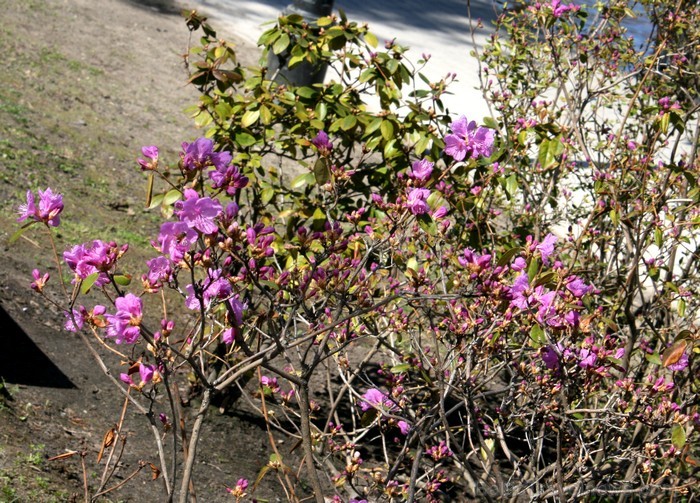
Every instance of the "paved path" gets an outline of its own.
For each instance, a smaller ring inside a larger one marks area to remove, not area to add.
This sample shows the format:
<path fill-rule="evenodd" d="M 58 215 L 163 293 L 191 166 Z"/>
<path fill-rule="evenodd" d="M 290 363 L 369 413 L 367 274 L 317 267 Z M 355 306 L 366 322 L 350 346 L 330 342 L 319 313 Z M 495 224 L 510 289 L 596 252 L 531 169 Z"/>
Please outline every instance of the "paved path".
<path fill-rule="evenodd" d="M 449 72 L 456 72 L 458 81 L 451 86 L 454 95 L 446 97 L 444 101 L 453 116 L 464 114 L 470 119 L 480 121 L 489 112 L 479 91 L 475 89 L 479 84 L 477 73 L 477 62 L 469 53 L 474 49 L 468 13 L 467 0 L 335 0 L 335 9 L 342 8 L 351 20 L 368 23 L 371 31 L 382 41 L 396 37 L 398 43 L 411 48 L 407 56 L 412 62 L 420 59 L 422 53 L 432 54 L 431 60 L 423 73 L 435 81 Z M 261 33 L 267 28 L 264 24 L 274 19 L 292 0 L 196 0 L 201 10 L 209 15 L 213 23 L 223 23 L 227 29 L 255 45 Z M 495 18 L 493 0 L 470 0 L 472 19 L 483 19 L 484 29 L 474 29 L 474 39 L 479 47 L 483 44 L 490 31 L 491 20 Z"/>

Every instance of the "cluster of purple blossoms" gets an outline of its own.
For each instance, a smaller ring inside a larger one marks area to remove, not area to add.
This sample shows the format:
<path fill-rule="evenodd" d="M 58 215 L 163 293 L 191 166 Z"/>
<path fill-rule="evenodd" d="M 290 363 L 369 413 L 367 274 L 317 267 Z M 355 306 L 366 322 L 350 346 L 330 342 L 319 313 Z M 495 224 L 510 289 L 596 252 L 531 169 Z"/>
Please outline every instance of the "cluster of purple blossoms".
<path fill-rule="evenodd" d="M 113 270 L 117 262 L 128 249 L 128 244 L 119 246 L 114 242 L 104 242 L 100 240 L 95 240 L 90 244 L 86 243 L 75 246 L 63 254 L 65 262 L 68 266 L 75 274 L 74 283 L 85 279 L 92 274 L 99 273 L 94 285 L 101 286 L 107 284 L 110 280 L 107 273 Z"/>
<path fill-rule="evenodd" d="M 462 116 L 451 123 L 450 128 L 452 133 L 445 136 L 445 153 L 451 157 L 456 161 L 462 161 L 466 158 L 471 157 L 490 157 L 493 153 L 495 138 L 495 133 L 493 129 L 488 128 L 477 125 L 475 121 L 467 122 L 466 116 Z"/>
<path fill-rule="evenodd" d="M 193 243 L 197 241 L 198 237 L 198 233 L 184 222 L 164 222 L 161 226 L 157 242 L 152 245 L 161 252 L 169 256 L 173 263 L 178 263 L 183 259 L 185 254 L 189 251 Z"/>
<path fill-rule="evenodd" d="M 420 215 L 428 213 L 430 209 L 427 200 L 430 195 L 430 190 L 423 188 L 414 188 L 409 191 L 406 204 L 410 211 L 415 215 Z"/>
<path fill-rule="evenodd" d="M 215 220 L 222 213 L 222 207 L 219 202 L 208 197 L 200 197 L 196 190 L 190 189 L 186 189 L 184 193 L 185 199 L 175 203 L 175 213 L 181 221 L 185 223 L 189 228 L 197 230 L 204 234 L 211 234 L 217 231 L 218 227 Z"/>
<path fill-rule="evenodd" d="M 43 222 L 47 225 L 55 227 L 59 226 L 60 222 L 60 214 L 64 208 L 62 195 L 57 193 L 55 195 L 49 187 L 44 191 L 38 190 L 39 199 L 39 203 L 37 207 L 34 194 L 30 191 L 27 191 L 26 198 L 26 203 L 19 206 L 18 211 L 20 215 L 17 221 L 20 222 L 29 219 L 39 222 Z"/>
<path fill-rule="evenodd" d="M 217 169 L 224 168 L 231 163 L 232 155 L 228 152 L 214 152 L 214 143 L 211 139 L 202 137 L 197 139 L 191 143 L 182 142 L 182 151 L 180 155 L 183 168 L 187 171 L 192 171 L 208 167 L 213 166 Z"/>
<path fill-rule="evenodd" d="M 216 189 L 223 188 L 229 196 L 235 196 L 239 189 L 246 187 L 249 181 L 247 177 L 241 174 L 238 167 L 232 164 L 224 165 L 215 166 L 213 170 L 209 171 L 208 175 L 212 182 L 212 187 Z"/>
<path fill-rule="evenodd" d="M 129 293 L 115 300 L 115 306 L 117 310 L 115 314 L 106 314 L 105 318 L 107 322 L 106 332 L 106 336 L 115 338 L 115 343 L 120 344 L 124 343 L 131 344 L 136 342 L 140 334 L 140 327 L 143 314 L 142 313 L 143 304 L 141 298 Z"/>
<path fill-rule="evenodd" d="M 217 299 L 222 300 L 230 296 L 232 292 L 232 288 L 231 284 L 226 278 L 222 276 L 220 269 L 209 269 L 207 278 L 200 284 L 190 284 L 185 287 L 188 294 L 185 303 L 186 307 L 193 310 L 197 310 L 206 309 L 210 306 L 212 301 Z"/>

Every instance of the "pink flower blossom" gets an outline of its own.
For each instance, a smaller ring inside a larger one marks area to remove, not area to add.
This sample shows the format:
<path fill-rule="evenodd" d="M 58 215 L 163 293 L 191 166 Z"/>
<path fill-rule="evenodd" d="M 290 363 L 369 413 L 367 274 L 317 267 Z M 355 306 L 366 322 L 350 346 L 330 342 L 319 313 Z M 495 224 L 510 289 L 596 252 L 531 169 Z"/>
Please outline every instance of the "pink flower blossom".
<path fill-rule="evenodd" d="M 117 344 L 127 343 L 132 344 L 136 342 L 140 334 L 140 327 L 142 316 L 142 299 L 130 293 L 116 299 L 115 304 L 117 311 L 114 315 L 107 314 L 105 317 L 107 321 L 106 337 L 114 337 Z"/>
<path fill-rule="evenodd" d="M 423 184 L 429 180 L 433 170 L 434 164 L 426 159 L 422 159 L 412 163 L 412 168 L 409 176 L 413 179 Z"/>
<path fill-rule="evenodd" d="M 430 208 L 427 203 L 427 200 L 430 195 L 430 191 L 428 189 L 420 188 L 412 188 L 408 195 L 407 206 L 414 215 L 419 215 L 428 213 Z"/>
<path fill-rule="evenodd" d="M 189 309 L 196 310 L 200 310 L 202 306 L 200 299 L 196 292 L 201 292 L 201 299 L 203 302 L 203 308 L 208 309 L 214 299 L 224 299 L 231 295 L 232 291 L 231 285 L 227 279 L 221 276 L 221 270 L 217 269 L 209 269 L 207 278 L 195 286 L 191 284 L 185 287 L 188 294 L 185 304 Z"/>
<path fill-rule="evenodd" d="M 40 293 L 42 292 L 44 287 L 48 281 L 50 277 L 49 273 L 42 274 L 38 269 L 33 269 L 32 274 L 34 281 L 30 284 L 30 288 Z"/>
<path fill-rule="evenodd" d="M 445 136 L 445 153 L 451 157 L 456 161 L 461 161 L 469 157 L 489 157 L 493 152 L 495 138 L 495 134 L 494 130 L 476 125 L 475 121 L 467 122 L 466 116 L 461 116 L 456 121 L 452 122 L 450 126 L 452 133 Z"/>
<path fill-rule="evenodd" d="M 317 133 L 317 135 L 311 142 L 318 150 L 320 155 L 324 156 L 328 156 L 333 149 L 333 146 L 326 132 L 322 130 Z"/>
<path fill-rule="evenodd" d="M 547 234 L 542 242 L 535 247 L 540 253 L 542 260 L 544 264 L 548 264 L 550 255 L 554 252 L 554 246 L 557 241 L 557 237 L 551 233 Z"/>
<path fill-rule="evenodd" d="M 57 193 L 55 195 L 49 187 L 44 191 L 38 190 L 39 198 L 38 207 L 35 202 L 35 196 L 31 191 L 27 191 L 26 195 L 27 203 L 19 205 L 18 212 L 20 215 L 17 221 L 20 222 L 29 219 L 39 222 L 43 222 L 47 225 L 55 227 L 59 226 L 60 222 L 60 214 L 63 209 L 62 195 Z"/>
<path fill-rule="evenodd" d="M 156 169 L 159 157 L 159 151 L 157 146 L 143 146 L 142 149 L 142 153 L 149 161 L 139 158 L 138 161 L 139 164 L 142 168 L 142 170 L 152 170 Z"/>
<path fill-rule="evenodd" d="M 161 226 L 157 244 L 161 252 L 168 255 L 173 262 L 177 263 L 181 261 L 189 250 L 192 244 L 198 239 L 198 233 L 184 222 L 164 222 Z"/>
<path fill-rule="evenodd" d="M 210 166 L 214 166 L 217 168 L 224 167 L 231 163 L 232 157 L 229 152 L 214 152 L 214 143 L 211 139 L 205 138 L 199 138 L 192 143 L 182 143 L 183 152 L 180 154 L 182 165 L 187 171 L 191 171 L 204 168 Z"/>
<path fill-rule="evenodd" d="M 218 227 L 215 221 L 216 217 L 222 212 L 222 207 L 219 202 L 208 197 L 200 197 L 198 193 L 192 189 L 186 189 L 184 195 L 186 200 L 178 201 L 175 205 L 175 212 L 179 219 L 189 227 L 197 230 L 205 234 L 210 234 L 217 231 Z"/>

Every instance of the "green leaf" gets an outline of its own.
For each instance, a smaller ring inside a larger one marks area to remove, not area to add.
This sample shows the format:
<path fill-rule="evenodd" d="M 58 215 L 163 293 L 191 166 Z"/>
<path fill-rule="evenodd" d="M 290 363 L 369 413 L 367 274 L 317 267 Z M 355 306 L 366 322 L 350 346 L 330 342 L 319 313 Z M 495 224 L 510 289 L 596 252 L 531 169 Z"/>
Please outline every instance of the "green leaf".
<path fill-rule="evenodd" d="M 248 147 L 254 145 L 256 141 L 255 137 L 248 133 L 242 132 L 235 135 L 235 139 L 236 143 L 242 147 Z"/>
<path fill-rule="evenodd" d="M 333 23 L 333 19 L 328 16 L 324 16 L 326 17 L 322 17 L 317 20 L 317 24 L 319 27 L 323 27 L 331 25 Z"/>
<path fill-rule="evenodd" d="M 661 366 L 662 362 L 660 356 L 658 352 L 656 352 L 652 354 L 646 354 L 645 357 L 648 362 L 656 365 Z"/>
<path fill-rule="evenodd" d="M 325 119 L 327 115 L 327 106 L 325 102 L 319 102 L 315 109 L 315 112 L 317 119 L 321 120 L 325 120 Z"/>
<path fill-rule="evenodd" d="M 8 241 L 9 244 L 11 244 L 18 240 L 24 232 L 28 227 L 28 225 L 26 225 L 21 227 L 21 228 L 14 232 Z M 34 223 L 35 222 L 30 222 L 30 224 Z"/>
<path fill-rule="evenodd" d="M 393 366 L 390 370 L 393 374 L 398 374 L 409 371 L 411 367 L 412 366 L 408 363 L 402 363 L 404 364 L 400 364 Z"/>
<path fill-rule="evenodd" d="M 84 296 L 89 291 L 94 284 L 98 278 L 100 274 L 99 272 L 95 272 L 86 277 L 81 283 L 80 291 Z"/>
<path fill-rule="evenodd" d="M 131 284 L 131 279 L 132 279 L 131 275 L 125 274 L 123 275 L 114 275 L 113 278 L 116 283 L 121 286 L 127 286 Z"/>
<path fill-rule="evenodd" d="M 297 189 L 307 185 L 311 184 L 315 181 L 315 177 L 314 173 L 304 173 L 299 175 L 293 179 L 290 185 L 292 189 Z"/>
<path fill-rule="evenodd" d="M 260 116 L 260 110 L 247 110 L 242 117 L 240 123 L 242 127 L 246 128 L 253 124 L 257 121 Z"/>
<path fill-rule="evenodd" d="M 296 94 L 301 97 L 306 99 L 310 99 L 314 97 L 317 93 L 318 92 L 314 89 L 310 87 L 304 86 L 305 87 L 301 87 L 296 90 Z"/>
<path fill-rule="evenodd" d="M 181 199 L 182 195 L 182 193 L 177 189 L 171 189 L 171 190 L 167 192 L 164 196 L 163 200 L 163 204 L 167 205 L 171 205 L 175 203 L 177 201 Z"/>
<path fill-rule="evenodd" d="M 483 122 L 486 127 L 496 130 L 500 129 L 499 128 L 498 122 L 496 120 L 489 116 L 485 117 L 484 116 Z"/>
<path fill-rule="evenodd" d="M 543 330 L 538 324 L 534 324 L 531 328 L 529 336 L 531 340 L 531 344 L 533 348 L 537 349 L 541 347 L 547 343 L 547 339 Z"/>
<path fill-rule="evenodd" d="M 329 168 L 329 164 L 327 159 L 321 156 L 314 165 L 313 172 L 317 185 L 323 185 L 327 183 L 331 177 L 331 173 Z"/>
<path fill-rule="evenodd" d="M 378 40 L 376 36 L 370 32 L 366 32 L 364 36 L 364 39 L 367 44 L 374 48 L 376 48 L 378 44 Z"/>
<path fill-rule="evenodd" d="M 353 115 L 349 115 L 343 118 L 340 128 L 346 131 L 353 129 L 357 123 L 357 118 Z"/>
<path fill-rule="evenodd" d="M 151 202 L 147 209 L 152 209 L 161 205 L 164 199 L 164 194 L 159 194 L 152 197 Z"/>
<path fill-rule="evenodd" d="M 536 276 L 539 270 L 539 264 L 537 259 L 533 257 L 531 260 L 527 271 L 528 277 L 530 284 L 532 284 L 534 279 Z"/>
<path fill-rule="evenodd" d="M 518 190 L 518 181 L 515 172 L 506 178 L 505 189 L 510 198 L 514 197 Z"/>
<path fill-rule="evenodd" d="M 382 137 L 387 141 L 391 140 L 394 136 L 394 126 L 391 120 L 384 120 L 381 124 L 381 129 Z"/>
<path fill-rule="evenodd" d="M 274 54 L 278 55 L 285 51 L 288 47 L 290 43 L 290 38 L 288 34 L 284 33 L 273 43 L 272 50 Z"/>
<path fill-rule="evenodd" d="M 271 201 L 275 194 L 275 192 L 274 188 L 270 187 L 266 187 L 262 189 L 261 194 L 261 200 L 262 204 L 266 205 Z"/>
<path fill-rule="evenodd" d="M 260 119 L 263 124 L 266 125 L 270 123 L 272 119 L 272 115 L 269 108 L 263 105 L 264 106 L 261 106 L 259 111 L 260 113 Z"/>
<path fill-rule="evenodd" d="M 428 234 L 433 236 L 437 234 L 437 226 L 434 220 L 427 214 L 423 214 L 416 217 L 419 224 L 422 229 Z"/>
<path fill-rule="evenodd" d="M 673 444 L 676 448 L 680 449 L 684 447 L 686 443 L 686 435 L 685 428 L 680 424 L 676 424 L 672 427 L 671 434 L 671 440 Z"/>
<path fill-rule="evenodd" d="M 152 172 L 148 174 L 147 186 L 146 191 L 146 203 L 145 205 L 148 209 L 151 205 L 153 194 L 154 175 Z"/>

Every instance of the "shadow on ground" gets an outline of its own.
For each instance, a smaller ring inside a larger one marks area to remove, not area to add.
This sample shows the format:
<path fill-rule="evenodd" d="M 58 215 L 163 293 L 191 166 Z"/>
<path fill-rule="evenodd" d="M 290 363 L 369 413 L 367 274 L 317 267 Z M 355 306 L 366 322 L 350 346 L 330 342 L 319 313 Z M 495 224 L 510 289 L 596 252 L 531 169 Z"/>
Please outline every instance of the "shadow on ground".
<path fill-rule="evenodd" d="M 71 381 L 31 339 L 24 331 L 7 313 L 0 305 L 0 325 L 3 329 L 2 342 L 0 349 L 0 377 L 7 383 L 58 388 L 77 388 Z"/>
<path fill-rule="evenodd" d="M 134 6 L 159 12 L 159 13 L 171 15 L 180 15 L 184 7 L 182 2 L 170 0 L 121 0 L 124 2 Z"/>

